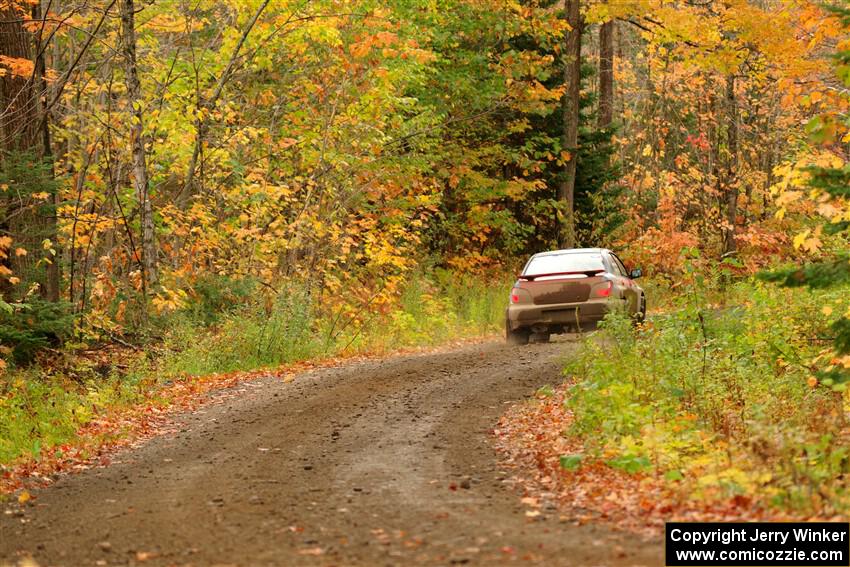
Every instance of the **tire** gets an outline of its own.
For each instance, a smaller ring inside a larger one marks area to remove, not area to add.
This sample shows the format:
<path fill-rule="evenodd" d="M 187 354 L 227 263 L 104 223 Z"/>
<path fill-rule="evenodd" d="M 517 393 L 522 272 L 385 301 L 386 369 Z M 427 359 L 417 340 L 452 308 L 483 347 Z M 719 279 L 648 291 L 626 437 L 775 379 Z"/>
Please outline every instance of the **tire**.
<path fill-rule="evenodd" d="M 642 323 L 646 318 L 646 299 L 644 295 L 641 295 L 639 299 L 639 305 L 638 310 L 632 317 L 635 324 Z"/>
<path fill-rule="evenodd" d="M 506 343 L 510 345 L 527 345 L 529 342 L 530 334 L 528 330 L 523 329 L 519 329 L 515 331 L 511 330 L 509 322 L 506 321 Z"/>
<path fill-rule="evenodd" d="M 532 333 L 529 338 L 529 342 L 540 343 L 550 343 L 551 333 Z"/>

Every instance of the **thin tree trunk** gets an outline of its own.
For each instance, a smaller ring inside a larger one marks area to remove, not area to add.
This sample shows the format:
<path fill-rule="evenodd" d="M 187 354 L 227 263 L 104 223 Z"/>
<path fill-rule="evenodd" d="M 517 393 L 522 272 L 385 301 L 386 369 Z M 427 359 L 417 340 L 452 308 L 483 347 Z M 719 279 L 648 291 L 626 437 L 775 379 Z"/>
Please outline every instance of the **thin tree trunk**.
<path fill-rule="evenodd" d="M 613 74 L 614 52 L 614 32 L 615 22 L 611 20 L 602 24 L 599 31 L 600 52 L 599 57 L 599 97 L 598 126 L 603 129 L 610 127 L 613 121 L 614 97 L 614 79 Z"/>
<path fill-rule="evenodd" d="M 723 255 L 728 256 L 737 253 L 737 245 L 735 239 L 737 231 L 737 204 L 739 193 L 737 181 L 738 141 L 738 108 L 735 93 L 735 75 L 729 74 L 726 80 L 726 94 L 725 98 L 727 119 L 727 138 L 726 142 L 728 155 L 724 183 L 724 192 L 726 225 L 724 229 Z"/>
<path fill-rule="evenodd" d="M 37 112 L 40 117 L 39 124 L 41 143 L 41 156 L 50 166 L 50 174 L 51 178 L 55 177 L 55 163 L 53 155 L 49 123 L 49 111 L 46 107 L 48 88 L 46 78 L 46 67 L 45 54 L 47 46 L 42 44 L 44 25 L 42 25 L 35 39 L 35 58 L 34 75 L 36 90 L 36 100 Z M 58 302 L 60 298 L 60 269 L 58 245 L 55 236 L 58 231 L 58 225 L 56 212 L 59 202 L 59 197 L 56 191 L 51 196 L 52 206 L 45 221 L 48 233 L 51 237 L 56 254 L 52 257 L 46 267 L 45 297 L 50 301 Z M 33 20 L 38 21 L 43 17 L 40 0 L 32 6 L 32 14 Z"/>
<path fill-rule="evenodd" d="M 575 213 L 574 209 L 578 132 L 580 104 L 581 58 L 581 29 L 580 0 L 564 0 L 564 11 L 567 22 L 571 29 L 565 33 L 565 46 L 563 58 L 563 71 L 565 91 L 562 100 L 563 124 L 562 149 L 569 154 L 564 161 L 562 176 L 558 190 L 558 199 L 563 203 L 563 217 L 560 229 L 559 242 L 563 248 L 572 248 L 576 245 L 575 222 Z"/>
<path fill-rule="evenodd" d="M 141 88 L 139 80 L 136 59 L 136 44 L 134 14 L 134 0 L 121 0 L 122 47 L 124 52 L 128 98 L 132 111 L 131 138 L 133 182 L 139 204 L 141 231 L 141 250 L 143 271 L 143 280 L 148 287 L 158 280 L 156 249 L 152 207 L 149 194 L 149 180 L 147 171 Z"/>

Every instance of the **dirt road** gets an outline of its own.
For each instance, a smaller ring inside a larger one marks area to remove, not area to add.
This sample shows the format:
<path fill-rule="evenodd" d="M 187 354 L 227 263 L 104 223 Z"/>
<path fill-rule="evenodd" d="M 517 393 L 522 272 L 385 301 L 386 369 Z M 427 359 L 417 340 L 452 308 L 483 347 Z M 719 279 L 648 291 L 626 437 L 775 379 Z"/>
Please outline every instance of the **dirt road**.
<path fill-rule="evenodd" d="M 180 432 L 154 439 L 140 448 L 121 454 L 112 466 L 61 479 L 52 487 L 36 492 L 33 506 L 0 516 L 0 562 L 15 562 L 25 553 L 31 554 L 41 566 L 132 565 L 212 566 L 528 564 L 561 565 L 651 565 L 661 563 L 661 547 L 596 526 L 577 527 L 560 521 L 558 511 L 544 509 L 541 516 L 531 519 L 499 464 L 491 443 L 491 430 L 507 405 L 560 378 L 558 359 L 568 355 L 574 345 L 564 342 L 517 347 L 493 343 L 437 354 L 407 356 L 306 373 L 290 384 L 272 376 L 239 386 L 240 391 L 223 393 L 221 402 L 179 418 Z"/>

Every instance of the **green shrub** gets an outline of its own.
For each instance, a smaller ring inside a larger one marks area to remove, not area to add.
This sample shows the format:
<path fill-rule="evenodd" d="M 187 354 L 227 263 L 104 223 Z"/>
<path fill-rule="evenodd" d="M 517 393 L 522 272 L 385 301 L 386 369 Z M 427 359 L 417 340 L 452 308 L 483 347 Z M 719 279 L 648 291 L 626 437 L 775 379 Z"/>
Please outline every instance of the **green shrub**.
<path fill-rule="evenodd" d="M 242 278 L 236 279 L 225 276 L 213 274 L 207 274 L 194 282 L 189 298 L 189 303 L 186 310 L 192 320 L 208 325 L 215 323 L 224 315 L 233 312 L 245 304 L 248 299 L 256 292 L 257 286 L 256 281 L 250 278 Z"/>
<path fill-rule="evenodd" d="M 11 305 L 6 309 L 0 309 L 0 344 L 10 350 L 12 360 L 18 365 L 25 365 L 32 362 L 39 350 L 52 346 L 57 346 L 72 333 L 74 317 L 67 302 L 50 302 L 37 297 L 31 297 L 24 303 Z"/>
<path fill-rule="evenodd" d="M 510 284 L 499 282 L 491 283 L 479 281 L 471 277 L 442 277 L 433 282 L 423 277 L 412 280 L 402 295 L 399 308 L 390 313 L 390 341 L 385 346 L 399 346 L 436 344 L 455 338 L 473 335 L 483 335 L 499 331 L 502 327 Z M 375 332 L 371 340 L 386 342 L 386 338 Z"/>
<path fill-rule="evenodd" d="M 167 355 L 163 365 L 167 372 L 197 375 L 276 366 L 308 358 L 320 353 L 322 345 L 318 335 L 315 331 L 316 323 L 311 298 L 304 287 L 291 286 L 278 293 L 271 305 L 255 302 L 221 317 L 218 326 L 210 332 L 203 323 L 188 318 L 173 328 L 166 339 Z"/>
<path fill-rule="evenodd" d="M 276 366 L 322 356 L 335 356 L 346 350 L 358 351 L 395 349 L 400 347 L 434 345 L 451 339 L 492 333 L 501 329 L 510 284 L 478 282 L 472 279 L 447 279 L 441 282 L 420 276 L 410 279 L 399 298 L 397 306 L 386 313 L 372 313 L 359 324 L 344 324 L 333 314 L 321 314 L 317 308 L 307 286 L 296 283 L 287 284 L 270 304 L 259 298 L 219 318 L 218 323 L 208 329 L 201 318 L 187 316 L 176 318 L 164 345 L 167 352 L 163 366 L 167 374 L 188 374 L 193 375 Z"/>
<path fill-rule="evenodd" d="M 774 503 L 797 506 L 846 507 L 848 503 L 824 496 L 845 491 L 844 476 L 848 469 L 848 450 L 839 442 L 844 426 L 843 393 L 815 383 L 813 363 L 829 334 L 829 321 L 815 312 L 825 305 L 834 305 L 836 313 L 846 310 L 850 294 L 781 289 L 751 280 L 732 286 L 727 299 L 735 307 L 709 308 L 699 291 L 681 299 L 677 309 L 654 317 L 638 331 L 620 314 L 609 316 L 600 335 L 587 339 L 566 370 L 576 381 L 565 402 L 575 415 L 568 432 L 582 441 L 587 453 L 630 472 L 652 470 L 664 475 L 684 473 L 697 497 L 705 490 L 719 490 L 721 494 L 750 493 L 769 496 Z"/>
<path fill-rule="evenodd" d="M 90 380 L 82 384 L 59 375 L 44 375 L 40 368 L 33 367 L 0 375 L 0 463 L 6 463 L 24 455 L 39 458 L 46 451 L 57 454 L 57 447 L 73 439 L 80 427 L 86 425 L 96 416 L 101 415 L 110 408 L 125 406 L 136 402 L 143 396 L 134 378 L 114 376 Z"/>

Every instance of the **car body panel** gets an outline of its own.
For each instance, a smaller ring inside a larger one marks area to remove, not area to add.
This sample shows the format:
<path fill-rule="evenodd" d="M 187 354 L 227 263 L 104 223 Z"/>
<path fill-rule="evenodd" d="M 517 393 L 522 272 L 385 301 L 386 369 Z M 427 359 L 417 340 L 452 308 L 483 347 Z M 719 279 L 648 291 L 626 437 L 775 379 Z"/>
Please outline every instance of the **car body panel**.
<path fill-rule="evenodd" d="M 530 258 L 512 289 L 510 303 L 506 312 L 506 333 L 536 333 L 544 335 L 572 331 L 591 330 L 612 309 L 622 307 L 633 317 L 640 318 L 645 310 L 645 294 L 643 289 L 634 282 L 623 264 L 612 251 L 603 248 L 560 250 L 537 254 Z M 550 270 L 541 273 L 537 270 Z"/>

